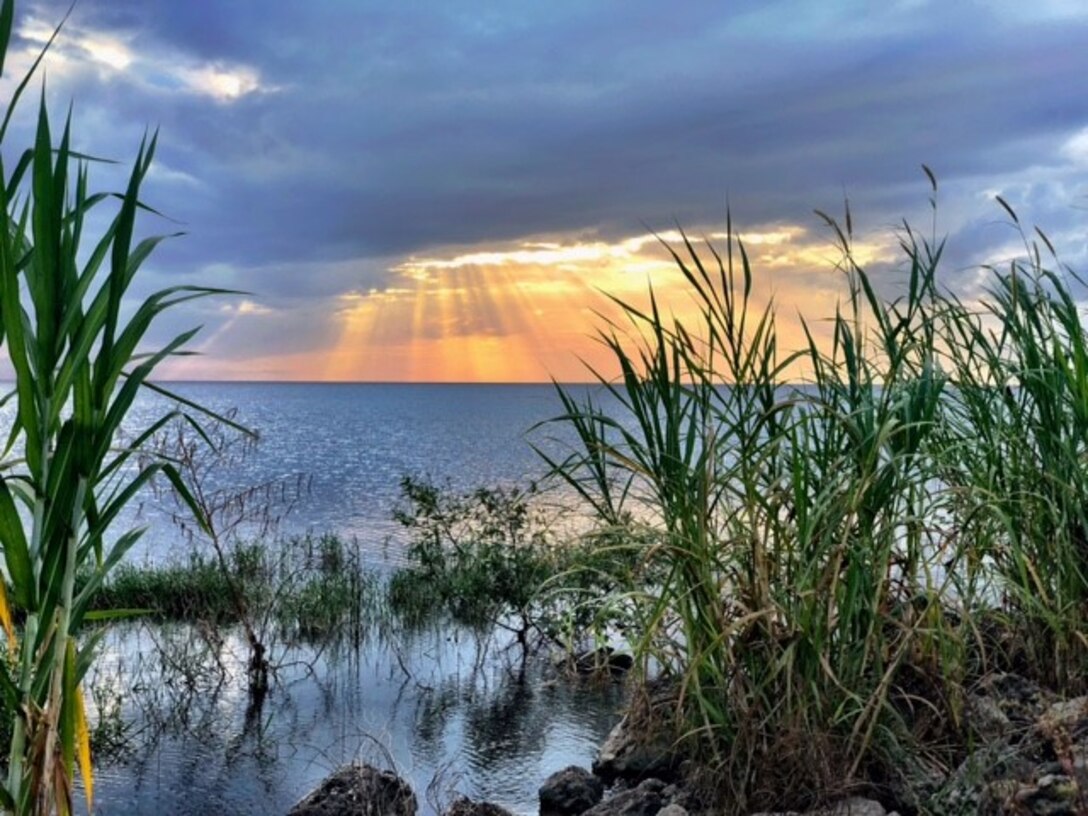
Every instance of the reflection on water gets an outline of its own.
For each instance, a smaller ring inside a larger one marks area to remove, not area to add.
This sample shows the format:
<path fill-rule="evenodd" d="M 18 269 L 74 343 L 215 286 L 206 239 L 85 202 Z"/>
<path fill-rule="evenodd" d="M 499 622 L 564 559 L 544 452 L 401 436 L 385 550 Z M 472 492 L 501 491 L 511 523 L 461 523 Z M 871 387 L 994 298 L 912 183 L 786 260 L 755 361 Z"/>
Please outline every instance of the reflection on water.
<path fill-rule="evenodd" d="M 619 686 L 558 679 L 541 658 L 522 666 L 519 650 L 456 628 L 391 638 L 375 634 L 359 649 L 308 648 L 280 654 L 276 683 L 260 709 L 251 705 L 247 693 L 242 639 L 189 626 L 130 624 L 112 629 L 89 681 L 103 734 L 124 728 L 128 748 L 97 759 L 96 814 L 284 813 L 336 766 L 355 760 L 396 768 L 416 789 L 423 814 L 431 814 L 458 793 L 499 803 L 517 813 L 537 813 L 537 786 L 550 773 L 572 763 L 588 764 L 621 705 Z"/>
<path fill-rule="evenodd" d="M 435 812 L 423 793 L 434 780 L 432 800 L 450 800 L 450 787 L 475 798 L 488 799 L 519 813 L 536 813 L 536 787 L 549 773 L 571 763 L 587 764 L 617 714 L 619 690 L 554 682 L 538 664 L 521 671 L 517 654 L 454 629 L 397 640 L 373 635 L 361 650 L 301 648 L 274 656 L 281 663 L 274 686 L 260 709 L 250 707 L 246 687 L 246 647 L 237 636 L 191 627 L 128 624 L 109 631 L 88 681 L 89 703 L 99 715 L 100 745 L 124 736 L 131 749 L 115 757 L 99 752 L 95 811 L 101 814 L 282 814 L 334 768 L 353 759 L 394 766 L 418 790 L 423 814 Z M 190 383 L 170 387 L 220 413 L 237 409 L 238 420 L 262 434 L 257 450 L 228 473 L 215 475 L 209 488 L 237 489 L 304 476 L 312 488 L 280 527 L 284 535 L 331 532 L 358 543 L 368 564 L 384 569 L 400 559 L 401 531 L 391 519 L 402 475 L 427 476 L 462 491 L 479 487 L 524 486 L 546 470 L 526 438 L 530 427 L 562 412 L 551 386 Z M 183 540 L 153 495 L 144 493 L 115 526 L 115 535 L 134 525 L 149 527 L 128 560 L 161 563 L 176 560 Z M 172 404 L 145 392 L 127 417 L 129 435 L 141 431 Z M 527 436 L 562 459 L 570 431 L 549 426 Z M 0 407 L 0 430 L 10 428 L 14 402 Z M 566 505 L 563 494 L 548 499 Z"/>

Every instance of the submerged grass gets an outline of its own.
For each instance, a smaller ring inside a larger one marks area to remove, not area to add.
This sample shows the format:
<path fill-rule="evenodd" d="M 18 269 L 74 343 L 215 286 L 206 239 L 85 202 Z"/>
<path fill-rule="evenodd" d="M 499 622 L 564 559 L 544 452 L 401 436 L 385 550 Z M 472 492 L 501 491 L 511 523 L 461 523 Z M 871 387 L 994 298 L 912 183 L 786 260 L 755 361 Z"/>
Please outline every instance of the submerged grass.
<path fill-rule="evenodd" d="M 333 535 L 284 538 L 230 545 L 224 562 L 215 554 L 206 555 L 195 549 L 186 561 L 157 565 L 120 565 L 92 597 L 91 608 L 104 611 L 130 610 L 160 621 L 199 622 L 225 626 L 240 624 L 239 597 L 243 602 L 245 614 L 263 630 L 272 628 L 278 641 L 307 642 L 359 638 L 363 629 L 380 616 L 385 597 L 380 576 L 364 567 L 358 548 Z"/>
<path fill-rule="evenodd" d="M 965 302 L 936 284 L 944 245 L 904 225 L 899 237 L 908 283 L 898 299 L 882 299 L 853 254 L 849 211 L 842 223 L 824 216 L 841 249 L 845 297 L 831 320 L 831 341 L 821 344 L 806 323 L 807 346 L 788 353 L 779 349 L 773 304 L 757 311 L 751 299 L 753 272 L 743 243 L 728 224 L 725 253 L 700 251 L 685 237 L 683 253 L 671 251 L 702 314 L 696 324 L 684 324 L 661 311 L 651 290 L 648 309 L 617 301 L 629 323 L 604 325 L 600 337 L 623 372 L 617 381 L 600 377 L 609 404 L 559 389 L 566 413 L 557 420 L 573 426 L 580 446 L 555 468 L 606 525 L 615 525 L 635 505 L 652 508 L 637 532 L 653 542 L 643 557 L 660 578 L 638 594 L 639 654 L 675 678 L 688 736 L 709 751 L 724 800 L 736 811 L 806 806 L 875 780 L 901 788 L 913 761 L 953 764 L 964 747 L 964 686 L 981 672 L 1019 657 L 1019 668 L 1065 693 L 1084 690 L 1088 655 L 1088 345 L 1070 269 L 1045 267 L 1037 243 L 1027 242 L 1027 259 L 991 273 L 992 287 L 982 304 Z M 802 387 L 783 385 L 799 367 L 811 373 Z M 998 621 L 1003 637 L 983 637 L 982 620 Z"/>

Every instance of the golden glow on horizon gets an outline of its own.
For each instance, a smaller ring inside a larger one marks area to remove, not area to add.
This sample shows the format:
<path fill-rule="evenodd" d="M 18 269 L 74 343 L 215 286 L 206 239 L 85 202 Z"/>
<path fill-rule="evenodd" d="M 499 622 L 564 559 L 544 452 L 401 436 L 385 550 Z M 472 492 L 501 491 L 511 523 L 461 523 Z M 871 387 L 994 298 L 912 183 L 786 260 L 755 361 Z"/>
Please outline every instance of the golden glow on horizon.
<path fill-rule="evenodd" d="M 346 381 L 538 382 L 554 378 L 565 382 L 592 379 L 586 364 L 611 377 L 615 372 L 610 354 L 594 337 L 604 318 L 619 320 L 622 312 L 604 293 L 641 306 L 647 304 L 647 285 L 652 284 L 660 306 L 690 325 L 698 324 L 686 282 L 657 236 L 639 235 L 614 242 L 553 238 L 412 257 L 391 266 L 392 281 L 386 288 L 346 291 L 335 297 L 329 316 L 336 339 L 313 351 L 282 356 L 249 357 L 245 362 L 216 363 L 216 348 L 228 346 L 234 326 L 248 320 L 282 321 L 290 317 L 249 300 L 231 306 L 229 320 L 201 346 L 205 356 L 172 368 L 171 376 Z M 797 315 L 804 313 L 816 335 L 823 333 L 844 290 L 842 274 L 834 267 L 838 258 L 826 238 L 796 226 L 779 224 L 742 235 L 754 268 L 753 308 L 761 308 L 774 296 L 781 350 L 799 348 L 805 341 Z M 857 242 L 854 257 L 865 266 L 892 257 L 891 237 L 887 244 Z M 678 232 L 659 236 L 684 256 Z M 724 236 L 711 233 L 712 242 L 722 249 Z"/>

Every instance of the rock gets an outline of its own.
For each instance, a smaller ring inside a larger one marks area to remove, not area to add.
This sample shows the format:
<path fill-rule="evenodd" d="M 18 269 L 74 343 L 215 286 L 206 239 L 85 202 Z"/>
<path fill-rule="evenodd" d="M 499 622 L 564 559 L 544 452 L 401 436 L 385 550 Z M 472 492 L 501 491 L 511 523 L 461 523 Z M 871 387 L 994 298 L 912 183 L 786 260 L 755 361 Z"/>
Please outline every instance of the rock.
<path fill-rule="evenodd" d="M 1035 763 L 1025 755 L 1023 746 L 1007 742 L 997 742 L 984 745 L 967 757 L 928 800 L 926 811 L 945 814 L 977 814 L 999 812 L 997 803 L 1003 800 L 1011 786 L 1014 790 L 1019 780 L 1025 780 L 1031 777 Z"/>
<path fill-rule="evenodd" d="M 889 800 L 908 812 L 928 812 L 928 804 L 934 796 L 944 789 L 948 784 L 949 774 L 941 765 L 928 761 L 921 755 L 906 754 L 890 772 L 888 776 L 883 782 L 882 787 Z"/>
<path fill-rule="evenodd" d="M 1043 714 L 1041 718 L 1044 722 L 1063 729 L 1075 738 L 1083 738 L 1088 737 L 1088 695 L 1057 702 L 1050 705 Z"/>
<path fill-rule="evenodd" d="M 670 737 L 662 733 L 648 734 L 641 730 L 632 728 L 630 717 L 626 714 L 609 734 L 601 745 L 596 759 L 593 764 L 593 772 L 606 781 L 621 779 L 637 780 L 655 777 L 671 777 L 679 764 L 680 758 Z"/>
<path fill-rule="evenodd" d="M 834 804 L 831 808 L 826 811 L 827 816 L 886 816 L 886 812 L 883 806 L 877 801 L 861 797 L 851 797 Z"/>
<path fill-rule="evenodd" d="M 965 711 L 966 721 L 976 739 L 985 742 L 991 742 L 1003 739 L 1009 736 L 1013 729 L 1012 722 L 995 699 L 989 696 L 978 694 L 972 694 L 967 697 Z"/>
<path fill-rule="evenodd" d="M 1014 795 L 1014 802 L 1024 812 L 1037 816 L 1076 816 L 1085 812 L 1081 807 L 1080 789 L 1075 780 L 1065 774 L 1049 774 L 1042 776 L 1035 784 L 1022 786 Z"/>
<path fill-rule="evenodd" d="M 1088 784 L 1088 698 L 1060 701 L 1033 682 L 1013 674 L 991 674 L 980 682 L 968 700 L 967 723 L 979 745 L 929 798 L 926 809 L 932 812 L 955 814 L 1054 814 L 1082 812 L 1085 803 L 1075 801 Z M 1068 779 L 1074 789 L 1072 793 L 1062 779 Z M 1073 804 L 1067 805 L 1066 800 L 1072 794 Z"/>
<path fill-rule="evenodd" d="M 657 816 L 668 804 L 664 792 L 668 786 L 661 779 L 648 779 L 643 781 L 635 788 L 618 793 L 609 799 L 598 804 L 583 814 L 583 816 Z"/>
<path fill-rule="evenodd" d="M 1088 798 L 1088 695 L 1052 704 L 1039 720 L 1038 729 L 1050 745 L 1060 765 L 1059 772 L 1071 775 L 1082 792 L 1083 797 Z M 1088 811 L 1088 801 L 1084 808 Z"/>
<path fill-rule="evenodd" d="M 514 816 L 511 812 L 497 805 L 488 802 L 478 803 L 466 797 L 456 799 L 443 816 Z"/>
<path fill-rule="evenodd" d="M 989 698 L 998 711 L 1016 728 L 1030 728 L 1054 699 L 1053 695 L 1041 689 L 1036 683 L 1018 675 L 1009 673 L 995 673 L 987 676 L 980 681 L 972 694 L 973 698 L 984 697 Z"/>
<path fill-rule="evenodd" d="M 657 816 L 689 816 L 689 812 L 683 807 L 675 803 L 672 803 L 658 811 Z"/>
<path fill-rule="evenodd" d="M 575 816 L 586 811 L 601 801 L 604 789 L 602 781 L 584 768 L 573 765 L 551 775 L 538 790 L 542 814 L 561 816 Z"/>
<path fill-rule="evenodd" d="M 417 809 L 416 797 L 407 783 L 391 771 L 380 770 L 368 765 L 349 765 L 341 768 L 328 777 L 312 792 L 290 810 L 288 816 L 343 816 L 348 813 L 354 816 L 415 816 Z"/>
<path fill-rule="evenodd" d="M 994 736 L 968 757 L 929 802 L 930 811 L 945 813 L 1020 814 L 1035 816 L 1059 816 L 1088 813 L 1088 697 L 1056 702 L 1031 687 L 1026 681 L 1009 682 L 1010 675 L 1003 675 L 1002 687 L 993 699 L 1011 724 L 1001 739 Z M 1024 718 L 1035 717 L 1029 724 Z"/>
<path fill-rule="evenodd" d="M 1018 675 L 1007 673 L 994 673 L 983 678 L 966 698 L 966 724 L 977 741 L 985 743 L 1013 740 L 1031 729 L 1054 698 L 1035 683 Z"/>
<path fill-rule="evenodd" d="M 752 816 L 899 816 L 895 813 L 888 814 L 883 806 L 875 800 L 855 796 L 835 803 L 828 807 L 799 813 L 795 811 L 774 813 L 757 813 Z"/>
<path fill-rule="evenodd" d="M 625 715 L 613 729 L 600 747 L 598 756 L 593 765 L 593 771 L 607 782 L 619 779 L 634 781 L 650 778 L 674 778 L 683 758 L 676 742 L 676 718 L 679 688 L 673 681 L 658 681 L 648 686 L 644 695 L 636 696 Z"/>

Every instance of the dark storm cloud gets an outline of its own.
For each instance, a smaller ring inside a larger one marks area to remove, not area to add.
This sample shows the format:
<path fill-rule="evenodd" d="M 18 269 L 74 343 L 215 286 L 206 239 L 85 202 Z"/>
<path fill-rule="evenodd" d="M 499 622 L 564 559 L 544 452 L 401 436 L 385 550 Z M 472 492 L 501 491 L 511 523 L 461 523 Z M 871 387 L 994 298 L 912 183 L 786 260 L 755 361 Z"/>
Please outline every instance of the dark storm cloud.
<path fill-rule="evenodd" d="M 213 263 L 252 273 L 242 285 L 273 297 L 383 284 L 386 259 L 433 249 L 573 230 L 608 237 L 640 233 L 644 226 L 720 224 L 727 197 L 745 222 L 812 221 L 811 208 L 836 206 L 845 187 L 872 224 L 883 225 L 924 204 L 927 193 L 919 163 L 933 165 L 959 205 L 1033 167 L 1067 168 L 1059 148 L 1088 121 L 1086 21 L 1075 3 L 687 3 L 675 9 L 659 2 L 357 2 L 322 0 L 304 3 L 83 0 L 73 18 L 72 31 L 117 35 L 138 58 L 124 71 L 97 70 L 67 75 L 66 84 L 101 151 L 125 156 L 144 125 L 161 125 L 164 177 L 153 182 L 155 204 L 185 224 L 192 236 L 171 246 L 159 262 L 165 270 L 198 271 Z M 184 86 L 204 69 L 257 72 L 261 88 L 227 101 Z M 1069 197 L 1088 178 L 1083 166 L 1053 181 L 1048 194 Z M 984 235 L 968 217 L 958 252 L 964 260 L 980 252 Z M 339 279 L 314 271 L 320 264 L 362 258 Z M 1050 211 L 1060 232 L 1084 216 L 1062 205 Z M 42 5 L 38 18 L 57 17 L 59 6 Z"/>

